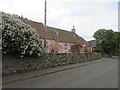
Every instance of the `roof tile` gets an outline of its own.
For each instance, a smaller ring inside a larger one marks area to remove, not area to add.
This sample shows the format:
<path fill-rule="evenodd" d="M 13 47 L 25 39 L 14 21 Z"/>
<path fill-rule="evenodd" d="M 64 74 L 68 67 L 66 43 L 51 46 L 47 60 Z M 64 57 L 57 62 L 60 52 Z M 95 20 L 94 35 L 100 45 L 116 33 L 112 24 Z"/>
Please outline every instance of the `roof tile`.
<path fill-rule="evenodd" d="M 46 35 L 47 39 L 58 40 L 60 40 L 62 42 L 69 42 L 73 43 L 78 42 L 86 43 L 86 42 L 83 38 L 78 36 L 76 33 L 64 30 L 60 29 L 47 26 L 46 29 Z M 24 23 L 28 24 L 32 27 L 34 28 L 41 38 L 44 38 L 45 32 L 45 28 L 43 24 L 38 22 L 33 21 L 26 19 L 20 18 Z"/>

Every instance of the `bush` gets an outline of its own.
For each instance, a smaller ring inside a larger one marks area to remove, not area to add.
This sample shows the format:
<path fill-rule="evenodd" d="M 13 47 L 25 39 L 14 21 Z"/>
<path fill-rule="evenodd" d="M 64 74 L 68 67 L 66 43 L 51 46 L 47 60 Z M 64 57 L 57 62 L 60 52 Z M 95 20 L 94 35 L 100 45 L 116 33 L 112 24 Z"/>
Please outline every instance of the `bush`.
<path fill-rule="evenodd" d="M 82 45 L 80 44 L 73 44 L 75 45 L 71 45 L 71 52 L 74 53 L 80 53 L 81 48 L 82 50 Z"/>
<path fill-rule="evenodd" d="M 4 54 L 10 54 L 8 53 L 16 54 L 22 57 L 24 57 L 26 55 L 36 55 L 41 56 L 44 52 L 44 48 L 41 40 L 40 39 L 39 35 L 36 33 L 35 29 L 31 27 L 32 26 L 26 24 L 19 19 L 19 16 L 13 15 L 2 13 L 0 13 L 1 14 L 2 26 L 3 31 L 2 34 L 2 49 Z"/>

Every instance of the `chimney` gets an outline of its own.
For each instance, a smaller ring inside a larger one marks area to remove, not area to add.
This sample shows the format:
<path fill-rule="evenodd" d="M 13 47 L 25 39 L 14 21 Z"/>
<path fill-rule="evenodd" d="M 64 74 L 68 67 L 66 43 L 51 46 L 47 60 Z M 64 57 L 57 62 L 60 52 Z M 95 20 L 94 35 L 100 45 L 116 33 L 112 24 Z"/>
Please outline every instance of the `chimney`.
<path fill-rule="evenodd" d="M 73 24 L 73 29 L 71 29 L 73 33 L 74 31 L 74 34 L 76 30 L 75 29 Z"/>

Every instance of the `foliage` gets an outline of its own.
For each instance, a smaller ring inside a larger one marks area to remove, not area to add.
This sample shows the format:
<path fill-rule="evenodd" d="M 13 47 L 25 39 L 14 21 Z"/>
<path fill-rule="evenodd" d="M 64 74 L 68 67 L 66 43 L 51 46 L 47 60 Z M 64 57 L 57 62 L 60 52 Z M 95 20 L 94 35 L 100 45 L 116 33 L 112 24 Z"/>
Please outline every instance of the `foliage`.
<path fill-rule="evenodd" d="M 120 32 L 114 32 L 114 47 L 116 47 L 113 52 L 114 53 L 120 54 Z"/>
<path fill-rule="evenodd" d="M 71 45 L 71 52 L 76 53 L 80 53 L 80 50 L 83 48 L 81 43 L 78 43 Z"/>
<path fill-rule="evenodd" d="M 44 52 L 44 48 L 41 40 L 40 39 L 39 35 L 36 33 L 35 29 L 31 27 L 32 26 L 26 24 L 19 19 L 19 16 L 13 15 L 2 13 L 0 13 L 1 14 L 2 22 L 2 30 L 3 28 L 2 37 L 2 47 L 3 53 L 12 53 L 17 54 L 23 57 L 25 55 L 36 55 L 41 56 Z"/>
<path fill-rule="evenodd" d="M 114 32 L 112 29 L 108 30 L 103 29 L 99 29 L 99 30 L 95 32 L 93 36 L 96 40 L 95 41 L 96 47 L 96 51 L 99 52 L 108 54 L 115 53 L 117 48 L 118 48 L 118 43 L 119 45 L 118 40 L 120 40 L 120 39 L 117 38 L 119 38 L 117 34 L 120 32 Z"/>
<path fill-rule="evenodd" d="M 55 43 L 51 44 L 49 49 L 50 51 L 50 53 L 58 53 L 59 50 L 61 46 L 59 44 L 60 41 L 59 40 L 55 40 Z"/>

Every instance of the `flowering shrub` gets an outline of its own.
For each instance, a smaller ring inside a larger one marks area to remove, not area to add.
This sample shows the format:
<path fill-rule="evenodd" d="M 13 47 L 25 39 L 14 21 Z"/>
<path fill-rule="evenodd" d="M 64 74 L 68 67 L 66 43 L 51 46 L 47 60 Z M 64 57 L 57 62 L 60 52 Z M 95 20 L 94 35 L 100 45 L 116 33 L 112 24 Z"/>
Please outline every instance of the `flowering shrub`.
<path fill-rule="evenodd" d="M 60 41 L 59 40 L 55 40 L 55 43 L 51 44 L 49 49 L 50 51 L 50 53 L 58 53 L 59 49 L 60 51 L 61 46 L 59 44 Z"/>
<path fill-rule="evenodd" d="M 72 45 L 71 44 L 71 48 L 70 51 L 74 53 L 80 53 L 80 51 L 83 47 L 81 43 L 82 42 L 78 42 L 76 43 Z"/>
<path fill-rule="evenodd" d="M 26 55 L 36 55 L 41 56 L 44 52 L 44 48 L 42 42 L 39 37 L 39 36 L 36 32 L 34 28 L 33 28 L 29 25 L 26 24 L 19 19 L 19 16 L 13 15 L 2 13 L 0 13 L 1 15 L 0 14 L 2 21 L 2 30 L 3 28 L 2 37 L 2 49 L 3 53 L 12 53 L 20 55 L 22 57 L 24 57 Z"/>

